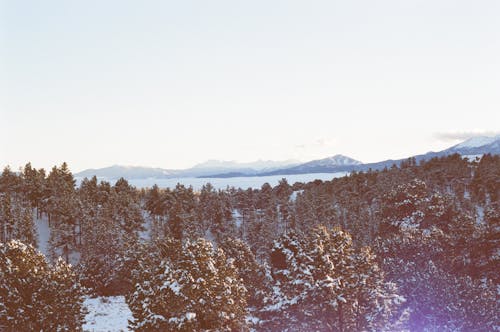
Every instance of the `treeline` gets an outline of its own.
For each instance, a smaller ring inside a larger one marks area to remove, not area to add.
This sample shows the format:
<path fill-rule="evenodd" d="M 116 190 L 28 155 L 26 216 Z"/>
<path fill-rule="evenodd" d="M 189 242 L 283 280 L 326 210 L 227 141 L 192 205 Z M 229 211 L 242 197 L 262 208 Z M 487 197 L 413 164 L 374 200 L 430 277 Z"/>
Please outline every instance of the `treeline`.
<path fill-rule="evenodd" d="M 480 160 L 468 161 L 457 154 L 420 163 L 410 158 L 399 167 L 350 175 L 333 181 L 289 184 L 283 179 L 275 188 L 266 183 L 259 189 L 235 189 L 217 190 L 208 183 L 198 191 L 179 185 L 171 189 L 154 188 L 137 190 L 122 179 L 113 184 L 85 178 L 78 187 L 66 164 L 53 168 L 47 176 L 43 169 L 37 170 L 28 165 L 17 174 L 6 168 L 0 178 L 0 240 L 5 243 L 14 238 L 36 246 L 35 218 L 48 220 L 50 225 L 49 258 L 54 261 L 58 256 L 76 263 L 77 284 L 96 295 L 125 295 L 134 316 L 131 326 L 136 331 L 169 330 L 191 331 L 195 330 L 322 331 L 437 330 L 490 331 L 499 329 L 498 266 L 500 254 L 500 156 L 485 155 Z M 2 309 L 2 295 L 0 291 L 0 326 L 9 320 Z"/>

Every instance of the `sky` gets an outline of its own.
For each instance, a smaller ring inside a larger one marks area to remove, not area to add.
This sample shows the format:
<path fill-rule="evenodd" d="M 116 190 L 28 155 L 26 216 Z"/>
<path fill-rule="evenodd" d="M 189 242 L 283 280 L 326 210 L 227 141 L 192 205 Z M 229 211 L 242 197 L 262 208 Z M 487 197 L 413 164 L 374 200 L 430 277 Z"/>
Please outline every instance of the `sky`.
<path fill-rule="evenodd" d="M 0 0 L 0 166 L 10 165 L 14 170 L 30 161 L 34 167 L 49 168 L 66 160 L 73 171 L 119 164 L 181 169 L 211 159 L 243 161 L 292 159 L 305 161 L 343 154 L 364 162 L 400 158 L 446 148 L 470 136 L 499 134 L 500 127 L 500 1 L 423 0 L 285 1 L 189 1 L 114 1 L 58 1 Z"/>

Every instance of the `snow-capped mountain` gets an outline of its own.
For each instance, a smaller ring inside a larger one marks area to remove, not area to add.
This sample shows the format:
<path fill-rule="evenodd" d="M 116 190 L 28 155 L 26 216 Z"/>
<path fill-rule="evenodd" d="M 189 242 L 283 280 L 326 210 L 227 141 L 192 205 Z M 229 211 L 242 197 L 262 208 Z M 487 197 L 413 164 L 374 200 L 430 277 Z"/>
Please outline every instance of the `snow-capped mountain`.
<path fill-rule="evenodd" d="M 114 180 L 122 177 L 128 179 L 136 179 L 159 178 L 165 178 L 172 177 L 177 175 L 177 171 L 158 168 L 146 167 L 113 165 L 113 166 L 97 169 L 89 169 L 75 174 L 75 178 L 90 178 L 94 176 L 100 179 Z"/>
<path fill-rule="evenodd" d="M 451 149 L 456 150 L 465 149 L 476 148 L 486 146 L 496 142 L 500 141 L 500 135 L 499 135 L 492 137 L 482 136 L 474 137 L 470 138 L 463 142 L 452 147 Z"/>
<path fill-rule="evenodd" d="M 97 169 L 89 169 L 75 174 L 75 178 L 89 178 L 95 175 L 100 179 L 107 180 L 115 180 L 122 177 L 126 179 L 161 179 L 179 177 L 201 177 L 216 174 L 224 174 L 228 173 L 241 174 L 245 176 L 254 175 L 260 172 L 276 170 L 285 167 L 291 167 L 300 163 L 294 160 L 278 161 L 267 161 L 259 160 L 254 162 L 242 163 L 231 161 L 210 160 L 203 163 L 198 164 L 190 168 L 182 170 L 175 170 L 158 168 L 131 166 L 122 166 L 118 165 Z"/>
<path fill-rule="evenodd" d="M 484 137 L 486 136 L 474 137 L 469 139 L 444 151 L 454 153 L 458 153 L 462 155 L 480 155 L 488 153 L 493 154 L 500 154 L 500 135 L 492 137 Z"/>
<path fill-rule="evenodd" d="M 184 170 L 172 170 L 157 168 L 140 167 L 114 166 L 98 169 L 91 169 L 75 174 L 77 178 L 91 177 L 95 175 L 99 178 L 111 180 L 123 177 L 127 179 L 142 179 L 155 178 L 159 179 L 181 177 L 206 177 L 225 178 L 230 177 L 253 176 L 284 175 L 314 173 L 328 173 L 377 170 L 397 165 L 408 158 L 397 160 L 385 160 L 380 162 L 364 164 L 359 161 L 343 155 L 336 155 L 332 157 L 316 160 L 300 164 L 295 160 L 277 161 L 260 161 L 245 163 L 229 161 L 210 160 Z M 500 154 L 500 135 L 492 137 L 474 137 L 444 150 L 436 152 L 430 152 L 412 157 L 418 162 L 436 157 L 441 157 L 457 153 L 465 157 L 476 157 L 487 153 L 494 154 Z"/>
<path fill-rule="evenodd" d="M 347 157 L 337 155 L 333 157 L 310 162 L 293 167 L 262 173 L 258 175 L 283 175 L 313 173 L 328 173 L 343 172 L 375 170 L 379 170 L 386 167 L 389 168 L 393 165 L 399 165 L 408 158 L 396 160 L 386 160 L 374 163 L 363 164 Z M 418 162 L 436 157 L 441 157 L 454 154 L 459 154 L 465 157 L 474 158 L 486 154 L 500 154 L 500 135 L 492 137 L 473 137 L 461 143 L 444 150 L 436 152 L 430 152 L 420 155 L 412 156 Z"/>
<path fill-rule="evenodd" d="M 300 167 L 316 167 L 320 166 L 320 167 L 343 166 L 358 165 L 362 164 L 361 162 L 351 158 L 343 155 L 337 154 L 335 156 L 318 160 L 314 160 L 300 165 Z"/>
<path fill-rule="evenodd" d="M 252 162 L 241 162 L 231 161 L 211 160 L 195 165 L 190 169 L 237 169 L 248 168 L 256 170 L 273 169 L 284 167 L 296 165 L 300 163 L 299 161 L 295 160 L 276 161 L 268 160 L 259 160 Z"/>
<path fill-rule="evenodd" d="M 327 173 L 334 172 L 351 171 L 353 167 L 363 164 L 361 162 L 351 158 L 343 155 L 337 154 L 335 156 L 317 160 L 310 161 L 296 166 L 278 170 L 262 173 L 259 175 L 268 175 L 291 174 L 318 173 Z"/>

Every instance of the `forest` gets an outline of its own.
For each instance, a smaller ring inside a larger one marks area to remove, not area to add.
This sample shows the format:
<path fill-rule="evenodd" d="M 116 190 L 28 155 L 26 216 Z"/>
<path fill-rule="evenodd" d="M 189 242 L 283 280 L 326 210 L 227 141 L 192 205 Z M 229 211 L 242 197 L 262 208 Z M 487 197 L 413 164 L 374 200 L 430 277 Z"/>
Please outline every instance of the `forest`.
<path fill-rule="evenodd" d="M 0 331 L 80 331 L 85 315 L 83 300 L 86 296 L 124 295 L 133 317 L 128 326 L 135 331 L 500 331 L 500 156 L 487 154 L 472 161 L 455 154 L 418 163 L 410 158 L 400 165 L 378 171 L 356 172 L 332 180 L 289 184 L 284 178 L 275 188 L 265 183 L 260 189 L 228 188 L 219 191 L 208 183 L 197 191 L 179 184 L 174 188 L 135 188 L 122 178 L 113 183 L 85 177 L 78 185 L 67 164 L 55 166 L 49 171 L 33 168 L 29 163 L 17 173 L 6 166 L 0 177 Z M 50 230 L 46 255 L 40 252 L 36 224 L 46 219 Z"/>

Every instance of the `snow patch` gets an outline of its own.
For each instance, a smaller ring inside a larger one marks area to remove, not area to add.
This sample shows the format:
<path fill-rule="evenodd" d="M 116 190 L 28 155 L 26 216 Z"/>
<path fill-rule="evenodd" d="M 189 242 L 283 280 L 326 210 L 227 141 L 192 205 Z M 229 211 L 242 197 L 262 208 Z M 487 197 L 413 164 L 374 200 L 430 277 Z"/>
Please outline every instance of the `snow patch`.
<path fill-rule="evenodd" d="M 35 223 L 36 229 L 38 236 L 38 250 L 42 253 L 47 257 L 48 257 L 48 248 L 49 248 L 48 244 L 50 236 L 50 230 L 47 216 L 44 216 L 40 219 L 36 219 Z"/>
<path fill-rule="evenodd" d="M 455 146 L 455 149 L 464 148 L 472 148 L 484 146 L 492 143 L 500 139 L 500 135 L 499 135 L 492 137 L 480 136 L 471 138 Z"/>
<path fill-rule="evenodd" d="M 475 155 L 462 155 L 463 160 L 464 159 L 467 159 L 469 161 L 480 161 L 482 159 L 483 155 L 484 154 L 479 154 Z"/>
<path fill-rule="evenodd" d="M 477 206 L 476 209 L 476 223 L 479 224 L 484 224 L 484 207 L 480 206 Z"/>
<path fill-rule="evenodd" d="M 132 314 L 127 304 L 126 304 L 124 296 L 113 296 L 109 297 L 86 298 L 84 304 L 89 311 L 85 318 L 86 323 L 82 326 L 85 332 L 108 332 L 130 331 L 128 328 L 128 319 L 132 320 Z"/>
<path fill-rule="evenodd" d="M 295 202 L 296 200 L 298 195 L 303 193 L 305 191 L 303 190 L 296 190 L 298 191 L 293 191 L 290 196 L 289 199 L 290 202 Z"/>
<path fill-rule="evenodd" d="M 142 240 L 149 241 L 151 238 L 152 223 L 152 219 L 150 215 L 146 211 L 142 211 L 142 215 L 144 220 L 144 222 L 142 226 L 144 227 L 143 231 L 141 231 L 139 232 L 139 236 Z"/>
<path fill-rule="evenodd" d="M 233 208 L 232 214 L 232 218 L 235 222 L 235 225 L 238 229 L 241 228 L 242 224 L 243 218 L 241 214 L 238 210 L 234 209 Z"/>
<path fill-rule="evenodd" d="M 212 246 L 215 248 L 217 248 L 217 243 L 216 239 L 214 235 L 211 231 L 210 229 L 207 229 L 204 236 L 205 240 L 211 242 Z"/>

